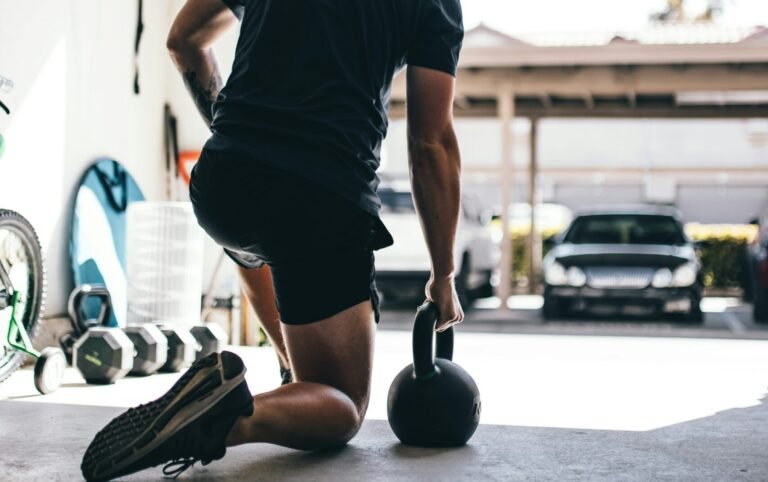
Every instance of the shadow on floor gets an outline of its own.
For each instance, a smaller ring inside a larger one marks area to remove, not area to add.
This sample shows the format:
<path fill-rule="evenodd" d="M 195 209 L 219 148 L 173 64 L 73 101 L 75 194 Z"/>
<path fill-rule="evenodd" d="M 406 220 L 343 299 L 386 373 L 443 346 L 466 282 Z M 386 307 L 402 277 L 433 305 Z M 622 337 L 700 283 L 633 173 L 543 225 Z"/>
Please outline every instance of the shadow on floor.
<path fill-rule="evenodd" d="M 647 432 L 636 432 L 481 425 L 469 446 L 456 449 L 420 449 L 399 445 L 385 421 L 368 421 L 350 446 L 336 451 L 306 453 L 260 444 L 232 448 L 225 459 L 204 467 L 197 465 L 182 475 L 181 480 L 311 480 L 315 481 L 496 480 L 608 481 L 623 480 L 729 480 L 768 481 L 768 429 L 768 397 L 760 403 L 752 407 L 730 409 L 713 415 Z M 0 460 L 0 480 L 78 480 L 80 456 L 97 430 L 122 410 L 110 408 L 13 401 L 2 403 L 0 414 L 4 451 Z M 149 469 L 124 480 L 161 480 L 161 469 Z"/>

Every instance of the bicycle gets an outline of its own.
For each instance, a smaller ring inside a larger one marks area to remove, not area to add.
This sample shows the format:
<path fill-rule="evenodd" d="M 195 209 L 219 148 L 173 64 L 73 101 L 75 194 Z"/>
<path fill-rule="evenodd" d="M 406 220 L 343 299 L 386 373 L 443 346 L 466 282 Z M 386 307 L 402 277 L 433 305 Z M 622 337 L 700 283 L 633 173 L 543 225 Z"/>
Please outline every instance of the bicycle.
<path fill-rule="evenodd" d="M 32 340 L 38 332 L 40 327 L 39 318 L 44 306 L 46 291 L 46 279 L 42 251 L 36 232 L 29 222 L 18 213 L 0 208 L 0 327 L 4 327 L 5 339 L 0 339 L 0 383 L 11 376 L 22 364 L 27 355 L 37 359 L 35 366 L 35 383 L 37 390 L 44 394 L 55 390 L 60 384 L 66 362 L 63 352 L 57 348 L 46 348 L 40 353 L 33 347 Z"/>
<path fill-rule="evenodd" d="M 0 208 L 0 383 L 11 376 L 22 364 L 28 356 L 36 358 L 35 371 L 35 385 L 40 393 L 48 393 L 56 389 L 60 384 L 67 361 L 61 349 L 48 347 L 39 353 L 33 346 L 32 341 L 40 327 L 39 318 L 44 306 L 46 291 L 46 276 L 41 246 L 37 235 L 31 224 L 17 212 Z M 8 91 L 8 84 L 12 87 L 13 83 L 0 76 L 0 90 Z M 2 109 L 9 113 L 4 104 Z"/>

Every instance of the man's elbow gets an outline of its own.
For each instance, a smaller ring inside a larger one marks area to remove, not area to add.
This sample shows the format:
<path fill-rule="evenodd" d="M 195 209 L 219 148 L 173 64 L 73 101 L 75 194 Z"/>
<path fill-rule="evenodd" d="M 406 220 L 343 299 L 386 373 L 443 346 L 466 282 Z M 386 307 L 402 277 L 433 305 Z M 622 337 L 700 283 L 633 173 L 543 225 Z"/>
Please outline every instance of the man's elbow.
<path fill-rule="evenodd" d="M 176 57 L 187 52 L 198 50 L 202 48 L 195 42 L 194 38 L 175 29 L 171 29 L 166 40 L 166 47 L 171 56 Z"/>
<path fill-rule="evenodd" d="M 166 40 L 166 46 L 167 50 L 171 56 L 175 56 L 180 52 L 184 50 L 184 39 L 175 32 L 171 31 L 168 36 Z"/>

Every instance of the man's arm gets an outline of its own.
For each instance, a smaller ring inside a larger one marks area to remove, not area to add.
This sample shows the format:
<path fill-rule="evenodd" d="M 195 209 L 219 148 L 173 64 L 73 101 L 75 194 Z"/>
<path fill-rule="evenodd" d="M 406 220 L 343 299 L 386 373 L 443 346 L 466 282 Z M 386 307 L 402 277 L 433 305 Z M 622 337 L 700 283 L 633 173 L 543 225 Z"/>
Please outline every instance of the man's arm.
<path fill-rule="evenodd" d="M 426 289 L 427 298 L 436 303 L 440 312 L 439 332 L 463 320 L 463 312 L 454 288 L 454 246 L 460 211 L 460 177 L 461 165 L 458 144 L 453 126 L 454 77 L 446 73 L 421 67 L 410 66 L 407 71 L 407 108 L 409 160 L 411 181 L 415 203 L 430 254 L 432 265 L 431 277 Z"/>
<path fill-rule="evenodd" d="M 222 87 L 223 83 L 211 45 L 227 30 L 237 22 L 237 18 L 227 5 L 220 0 L 187 0 L 173 23 L 167 39 L 167 47 L 177 68 L 183 75 L 185 84 L 206 124 L 210 126 L 212 119 L 212 106 Z"/>

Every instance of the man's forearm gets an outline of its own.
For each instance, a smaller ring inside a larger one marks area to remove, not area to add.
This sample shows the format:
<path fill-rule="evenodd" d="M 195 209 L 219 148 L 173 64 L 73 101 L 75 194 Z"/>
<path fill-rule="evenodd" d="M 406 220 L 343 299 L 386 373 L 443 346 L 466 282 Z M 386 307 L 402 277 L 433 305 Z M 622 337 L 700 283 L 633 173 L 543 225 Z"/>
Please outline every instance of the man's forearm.
<path fill-rule="evenodd" d="M 198 110 L 208 126 L 212 123 L 213 117 L 212 106 L 218 95 L 223 85 L 222 79 L 212 49 L 203 50 L 192 48 L 180 48 L 171 51 L 171 55 L 177 68 L 183 75 L 184 82 L 195 103 Z"/>
<path fill-rule="evenodd" d="M 445 279 L 454 275 L 454 246 L 460 211 L 460 174 L 461 166 L 459 152 L 455 135 L 452 131 L 442 142 L 430 143 L 415 141 L 410 142 L 410 169 L 414 200 L 419 215 L 431 258 L 434 277 Z"/>

